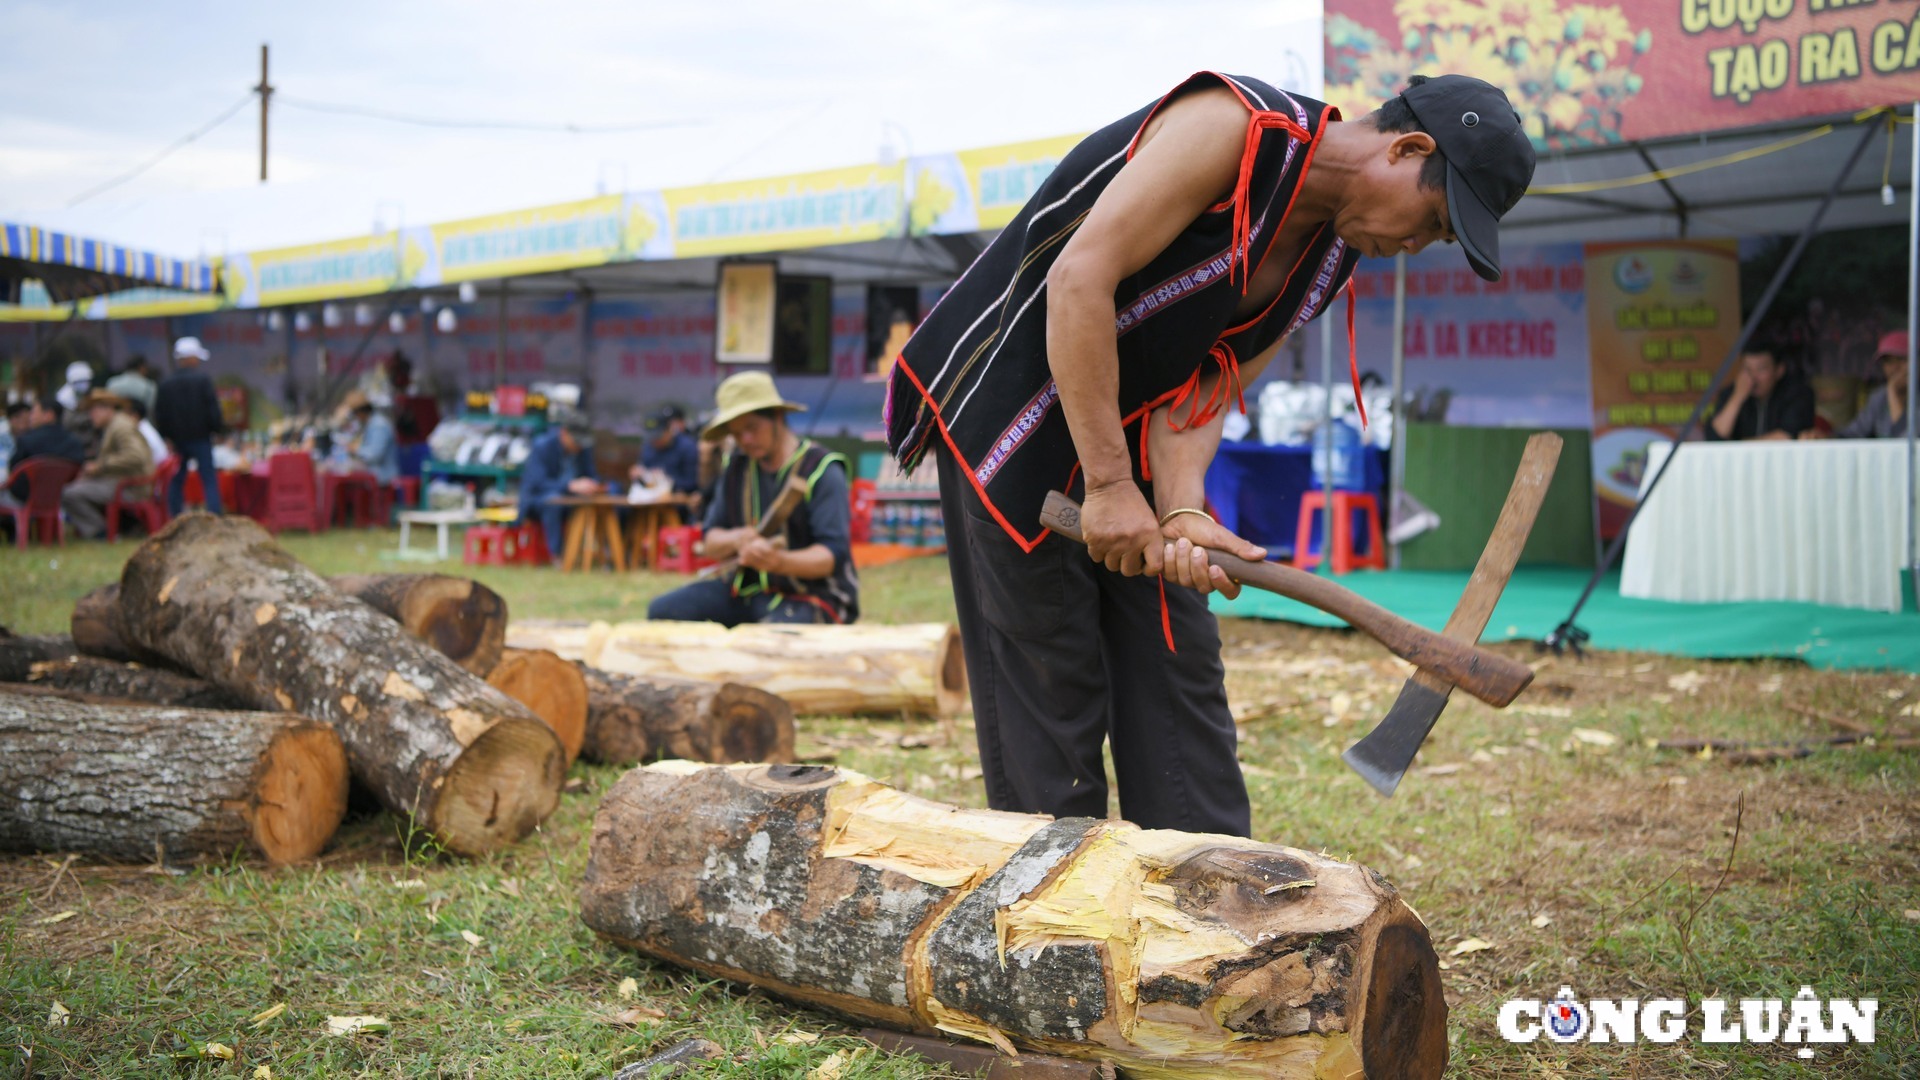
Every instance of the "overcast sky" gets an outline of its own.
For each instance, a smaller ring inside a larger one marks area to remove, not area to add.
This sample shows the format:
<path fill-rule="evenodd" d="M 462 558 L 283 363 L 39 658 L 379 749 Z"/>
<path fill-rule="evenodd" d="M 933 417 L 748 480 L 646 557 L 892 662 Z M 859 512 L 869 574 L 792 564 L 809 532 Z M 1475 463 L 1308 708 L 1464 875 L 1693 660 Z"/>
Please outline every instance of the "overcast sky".
<path fill-rule="evenodd" d="M 419 224 L 621 191 L 754 177 L 875 161 L 883 152 L 936 152 L 1089 130 L 1145 104 L 1195 69 L 1214 68 L 1288 82 L 1288 52 L 1317 56 L 1321 44 L 1289 29 L 1320 11 L 1317 0 L 1050 0 L 812 0 L 688 0 L 602 4 L 342 0 L 328 5 L 7 1 L 0 5 L 0 35 L 9 43 L 0 86 L 0 216 L 187 257 L 361 235 L 376 225 Z M 258 104 L 248 101 L 232 118 L 129 182 L 69 206 L 241 101 L 257 79 L 260 43 L 272 44 L 271 183 L 257 183 Z M 451 120 L 658 126 L 618 133 L 572 134 L 428 127 L 298 107 L 304 102 Z"/>

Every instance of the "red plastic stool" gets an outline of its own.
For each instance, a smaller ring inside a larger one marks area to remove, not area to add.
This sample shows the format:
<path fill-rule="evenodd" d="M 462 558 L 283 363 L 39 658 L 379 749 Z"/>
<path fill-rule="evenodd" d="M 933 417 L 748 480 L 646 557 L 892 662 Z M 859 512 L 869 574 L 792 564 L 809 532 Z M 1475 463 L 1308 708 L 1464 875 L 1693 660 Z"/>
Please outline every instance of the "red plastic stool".
<path fill-rule="evenodd" d="M 1377 498 L 1370 493 L 1334 491 L 1330 546 L 1332 567 L 1335 574 L 1344 574 L 1356 568 L 1385 569 L 1385 546 Z M 1313 490 L 1303 494 L 1299 513 L 1294 562 L 1297 567 L 1306 568 L 1318 565 L 1323 554 L 1312 549 L 1315 513 L 1325 511 L 1325 491 Z M 1369 541 L 1365 555 L 1355 555 L 1352 539 L 1352 518 L 1355 511 L 1366 514 Z"/>
<path fill-rule="evenodd" d="M 553 561 L 544 538 L 544 530 L 537 522 L 523 521 L 509 529 L 507 561 L 513 564 L 545 566 Z"/>
<path fill-rule="evenodd" d="M 417 476 L 400 476 L 392 480 L 392 487 L 401 507 L 411 509 L 418 507 L 420 503 L 421 478 Z"/>
<path fill-rule="evenodd" d="M 479 525 L 470 527 L 466 530 L 464 543 L 463 560 L 466 564 L 483 565 L 507 565 L 509 561 L 509 548 L 514 530 L 503 525 Z"/>
<path fill-rule="evenodd" d="M 698 553 L 698 545 L 703 536 L 703 530 L 699 525 L 666 526 L 659 530 L 653 560 L 653 569 L 691 574 L 714 564 L 713 560 L 708 559 Z"/>

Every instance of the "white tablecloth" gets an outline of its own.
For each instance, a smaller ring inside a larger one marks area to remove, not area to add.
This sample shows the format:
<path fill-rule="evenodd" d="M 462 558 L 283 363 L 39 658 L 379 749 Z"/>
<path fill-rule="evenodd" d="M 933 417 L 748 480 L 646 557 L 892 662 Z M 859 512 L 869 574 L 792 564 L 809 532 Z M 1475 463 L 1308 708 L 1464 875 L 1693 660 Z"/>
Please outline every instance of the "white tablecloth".
<path fill-rule="evenodd" d="M 1687 443 L 1632 525 L 1622 571 L 1621 595 L 1686 602 L 1789 600 L 1898 612 L 1901 608 L 1901 567 L 1905 565 L 1908 479 L 1904 439 L 1787 442 Z M 1673 448 L 1670 442 L 1650 444 L 1645 476 L 1650 479 Z"/>

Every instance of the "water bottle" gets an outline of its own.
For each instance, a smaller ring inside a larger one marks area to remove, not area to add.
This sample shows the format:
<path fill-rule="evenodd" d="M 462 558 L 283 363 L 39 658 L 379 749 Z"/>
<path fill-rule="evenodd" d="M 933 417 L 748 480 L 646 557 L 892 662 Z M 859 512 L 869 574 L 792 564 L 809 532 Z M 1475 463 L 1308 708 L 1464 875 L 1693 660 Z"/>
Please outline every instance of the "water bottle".
<path fill-rule="evenodd" d="M 1333 488 L 1346 491 L 1360 491 L 1366 486 L 1361 452 L 1361 435 L 1356 428 L 1342 420 L 1335 420 L 1329 425 L 1323 425 L 1316 434 L 1312 456 L 1312 469 L 1315 487 L 1323 486 L 1331 474 Z"/>

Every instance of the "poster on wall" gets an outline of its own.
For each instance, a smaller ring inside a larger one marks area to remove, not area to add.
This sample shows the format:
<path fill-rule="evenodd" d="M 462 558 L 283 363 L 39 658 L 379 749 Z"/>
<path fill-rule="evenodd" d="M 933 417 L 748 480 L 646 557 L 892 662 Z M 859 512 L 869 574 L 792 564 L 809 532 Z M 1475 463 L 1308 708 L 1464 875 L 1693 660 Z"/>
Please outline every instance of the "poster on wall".
<path fill-rule="evenodd" d="M 1413 74 L 1461 73 L 1482 78 L 1505 90 L 1537 146 L 1565 150 L 1843 113 L 1920 98 L 1920 22 L 1911 5 L 1837 0 L 1721 0 L 1462 0 L 1434 3 L 1387 0 L 1337 0 L 1327 6 L 1325 97 L 1351 120 L 1399 93 Z"/>
<path fill-rule="evenodd" d="M 770 364 L 774 356 L 777 264 L 770 262 L 741 262 L 722 263 L 720 269 L 717 304 L 716 362 Z"/>
<path fill-rule="evenodd" d="M 1484 282 L 1460 258 L 1458 249 L 1440 244 L 1408 260 L 1405 331 L 1405 381 L 1422 421 L 1477 426 L 1585 427 L 1590 410 L 1586 302 L 1582 245 L 1576 243 L 1507 246 L 1503 255 L 1502 281 Z M 1390 260 L 1368 260 L 1352 276 L 1357 303 L 1355 327 L 1362 371 L 1389 375 L 1393 321 L 1394 269 Z"/>
<path fill-rule="evenodd" d="M 1668 240 L 1629 244 L 1589 244 L 1586 249 L 1593 412 L 1592 456 L 1601 535 L 1608 538 L 1618 533 L 1637 502 L 1650 442 L 1673 438 L 1711 384 L 1718 366 L 1738 338 L 1741 320 L 1737 242 Z"/>

